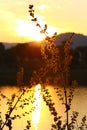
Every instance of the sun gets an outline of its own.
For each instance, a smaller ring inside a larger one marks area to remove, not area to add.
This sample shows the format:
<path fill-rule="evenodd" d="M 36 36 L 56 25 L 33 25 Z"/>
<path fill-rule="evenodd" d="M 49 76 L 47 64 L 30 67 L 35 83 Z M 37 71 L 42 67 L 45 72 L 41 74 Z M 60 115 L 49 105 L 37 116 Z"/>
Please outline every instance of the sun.
<path fill-rule="evenodd" d="M 18 36 L 26 37 L 24 38 L 27 39 L 34 41 L 40 41 L 44 40 L 46 36 L 44 35 L 46 34 L 41 34 L 40 32 L 40 28 L 39 27 L 35 27 L 37 26 L 31 22 L 27 21 L 28 20 L 17 19 L 16 24 L 16 32 Z M 51 26 L 49 26 L 47 30 L 48 34 L 48 36 L 52 36 L 54 33 L 56 29 L 55 27 Z"/>
<path fill-rule="evenodd" d="M 31 40 L 38 41 L 43 41 L 41 40 L 45 39 L 46 35 L 45 37 L 45 34 L 41 34 L 40 31 L 40 29 L 35 26 L 33 26 L 31 30 L 30 37 L 33 39 Z"/>

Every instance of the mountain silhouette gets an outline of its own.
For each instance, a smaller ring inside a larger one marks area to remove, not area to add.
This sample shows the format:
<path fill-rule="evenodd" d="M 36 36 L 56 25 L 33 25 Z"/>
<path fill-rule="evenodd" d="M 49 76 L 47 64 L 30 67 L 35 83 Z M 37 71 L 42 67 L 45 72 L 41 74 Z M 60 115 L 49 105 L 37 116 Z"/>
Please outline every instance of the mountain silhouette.
<path fill-rule="evenodd" d="M 81 46 L 87 46 L 87 36 L 86 36 L 82 34 L 75 34 L 72 40 L 72 44 L 71 47 L 74 48 Z M 68 39 L 71 35 L 73 33 L 63 33 L 59 35 L 58 35 L 55 41 L 56 44 L 59 45 L 64 41 Z"/>

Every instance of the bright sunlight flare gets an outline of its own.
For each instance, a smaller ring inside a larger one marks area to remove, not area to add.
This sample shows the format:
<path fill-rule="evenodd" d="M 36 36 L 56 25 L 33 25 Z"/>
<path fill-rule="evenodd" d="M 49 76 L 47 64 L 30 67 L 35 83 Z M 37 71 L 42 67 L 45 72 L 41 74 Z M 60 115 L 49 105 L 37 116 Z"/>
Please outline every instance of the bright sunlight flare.
<path fill-rule="evenodd" d="M 40 29 L 36 27 L 36 25 L 31 22 L 25 20 L 19 19 L 16 21 L 16 31 L 18 36 L 22 36 L 27 38 L 30 37 L 28 38 L 34 41 L 40 41 L 44 39 L 45 37 L 45 35 L 40 33 Z"/>
<path fill-rule="evenodd" d="M 30 22 L 26 20 L 18 19 L 17 18 L 16 24 L 16 28 L 15 29 L 18 36 L 22 36 L 30 39 L 34 41 L 41 41 L 45 38 L 45 34 L 41 34 L 40 32 L 40 28 L 38 27 L 36 27 L 35 23 Z M 56 28 L 51 26 L 49 26 L 47 30 L 49 36 L 52 36 L 56 30 Z"/>
<path fill-rule="evenodd" d="M 41 85 L 39 83 L 36 87 L 35 85 L 35 94 L 34 95 L 35 101 L 33 105 L 35 108 L 35 109 L 32 114 L 32 118 L 34 126 L 35 126 L 35 130 L 37 130 L 37 126 L 39 121 L 40 116 L 41 104 L 41 98 L 42 100 L 41 93 Z"/>

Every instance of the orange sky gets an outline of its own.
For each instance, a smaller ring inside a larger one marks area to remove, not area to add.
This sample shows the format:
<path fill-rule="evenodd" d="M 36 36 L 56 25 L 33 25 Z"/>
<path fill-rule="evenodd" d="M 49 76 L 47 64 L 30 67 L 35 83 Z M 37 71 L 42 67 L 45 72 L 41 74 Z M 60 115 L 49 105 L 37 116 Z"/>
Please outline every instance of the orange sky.
<path fill-rule="evenodd" d="M 49 28 L 48 29 L 49 35 L 53 34 L 51 33 L 57 31 L 58 33 L 71 32 L 80 33 L 86 35 L 87 35 L 87 0 L 45 0 L 22 0 L 0 0 L 0 42 L 25 42 L 33 40 L 40 40 L 42 36 L 39 33 L 39 31 L 31 21 L 28 13 L 28 5 L 30 4 L 34 4 L 35 6 L 35 13 L 42 25 L 47 24 Z"/>

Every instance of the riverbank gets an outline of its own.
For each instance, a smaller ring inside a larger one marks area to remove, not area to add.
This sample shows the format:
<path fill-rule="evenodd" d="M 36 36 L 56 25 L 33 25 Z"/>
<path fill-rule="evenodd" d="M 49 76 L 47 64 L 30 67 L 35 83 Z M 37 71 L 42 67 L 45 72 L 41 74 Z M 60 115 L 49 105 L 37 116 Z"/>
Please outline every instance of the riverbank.
<path fill-rule="evenodd" d="M 17 74 L 18 70 L 15 68 L 3 68 L 5 69 L 0 69 L 0 86 L 5 85 L 17 85 Z M 77 69 L 72 69 L 70 72 L 70 81 L 76 80 L 77 81 L 79 85 L 83 86 L 87 86 L 87 69 L 81 69 L 75 68 Z M 24 84 L 27 85 L 28 85 L 29 81 L 29 80 L 31 77 L 33 70 L 29 69 L 26 69 L 24 73 Z"/>

